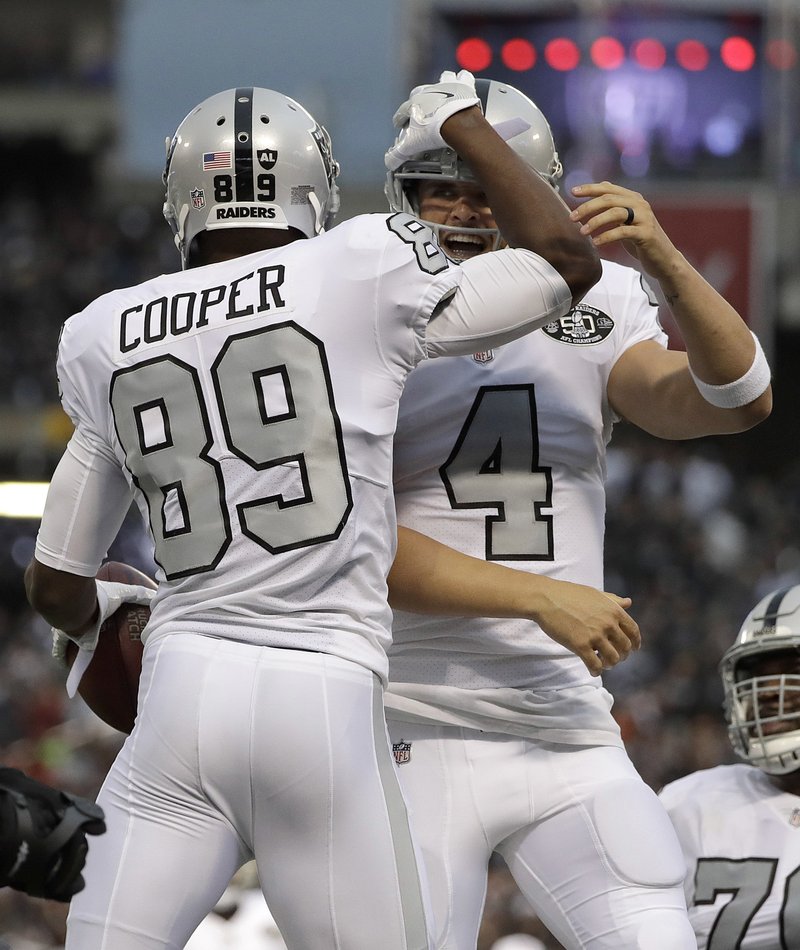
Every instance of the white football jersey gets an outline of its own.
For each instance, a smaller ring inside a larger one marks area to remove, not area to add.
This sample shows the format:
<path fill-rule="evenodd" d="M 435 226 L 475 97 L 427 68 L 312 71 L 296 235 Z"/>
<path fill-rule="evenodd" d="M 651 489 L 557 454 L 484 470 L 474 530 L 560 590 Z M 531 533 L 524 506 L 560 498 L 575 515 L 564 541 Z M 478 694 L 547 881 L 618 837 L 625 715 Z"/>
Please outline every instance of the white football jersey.
<path fill-rule="evenodd" d="M 398 522 L 473 556 L 498 561 L 512 567 L 601 588 L 603 584 L 606 449 L 616 418 L 605 392 L 610 371 L 621 354 L 640 341 L 653 340 L 667 346 L 655 306 L 635 269 L 604 261 L 602 277 L 575 310 L 526 337 L 492 351 L 422 364 L 409 376 L 401 402 L 395 445 L 395 492 Z M 518 732 L 520 727 L 510 725 L 514 705 L 533 703 L 543 715 L 577 714 L 572 698 L 562 710 L 543 710 L 535 691 L 579 687 L 590 706 L 599 701 L 607 714 L 610 700 L 578 658 L 545 635 L 535 623 L 523 620 L 437 617 L 397 611 L 394 616 L 388 714 L 415 709 L 424 719 Z"/>
<path fill-rule="evenodd" d="M 155 638 L 166 623 L 179 630 L 273 645 L 333 652 L 386 675 L 385 651 L 390 623 L 385 577 L 393 556 L 394 503 L 391 488 L 392 441 L 399 397 L 408 371 L 424 356 L 425 329 L 434 307 L 459 284 L 459 268 L 450 264 L 423 228 L 408 216 L 367 215 L 354 219 L 313 240 L 160 277 L 104 296 L 66 322 L 60 343 L 58 367 L 63 404 L 81 436 L 122 469 L 153 537 L 160 584 L 146 635 Z M 47 532 L 40 533 L 36 557 L 53 567 L 64 567 L 64 551 L 48 550 Z M 68 562 L 68 569 L 91 576 L 98 566 L 86 558 L 84 565 Z"/>
<path fill-rule="evenodd" d="M 690 915 L 700 950 L 786 950 L 800 946 L 800 797 L 779 790 L 761 770 L 745 764 L 734 764 L 700 771 L 668 784 L 659 795 L 678 833 L 686 861 L 685 891 Z"/>

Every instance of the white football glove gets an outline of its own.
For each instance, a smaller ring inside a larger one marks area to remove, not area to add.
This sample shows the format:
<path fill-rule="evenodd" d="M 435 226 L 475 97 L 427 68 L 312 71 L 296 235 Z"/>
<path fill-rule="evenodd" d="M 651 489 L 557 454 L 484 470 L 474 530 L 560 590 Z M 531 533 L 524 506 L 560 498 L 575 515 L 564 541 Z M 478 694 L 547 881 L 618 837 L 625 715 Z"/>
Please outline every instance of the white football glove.
<path fill-rule="evenodd" d="M 96 580 L 97 590 L 98 615 L 93 626 L 79 635 L 71 635 L 56 628 L 52 628 L 53 642 L 51 654 L 63 663 L 65 662 L 67 641 L 71 640 L 77 644 L 79 650 L 67 679 L 67 692 L 70 698 L 74 697 L 83 674 L 88 666 L 98 642 L 100 627 L 123 603 L 149 605 L 156 593 L 153 589 L 143 586 Z"/>
<path fill-rule="evenodd" d="M 410 158 L 427 150 L 448 147 L 441 136 L 440 129 L 445 120 L 457 112 L 473 106 L 480 106 L 480 101 L 476 93 L 474 75 L 468 71 L 462 70 L 457 73 L 450 71 L 443 72 L 438 83 L 418 86 L 412 90 L 409 97 L 398 109 L 393 118 L 393 123 L 400 131 L 392 147 L 385 153 L 386 168 L 393 171 Z"/>

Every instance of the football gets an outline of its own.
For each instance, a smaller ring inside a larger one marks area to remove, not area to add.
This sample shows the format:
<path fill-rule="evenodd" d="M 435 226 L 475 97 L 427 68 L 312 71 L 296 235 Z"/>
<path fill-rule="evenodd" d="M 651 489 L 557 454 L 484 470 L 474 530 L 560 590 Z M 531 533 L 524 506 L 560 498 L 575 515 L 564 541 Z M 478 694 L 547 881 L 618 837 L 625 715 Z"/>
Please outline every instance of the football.
<path fill-rule="evenodd" d="M 78 693 L 97 716 L 112 727 L 127 734 L 132 731 L 136 715 L 138 687 L 141 670 L 143 647 L 141 635 L 150 613 L 148 605 L 123 604 L 101 626 L 96 650 L 78 685 Z M 156 582 L 134 567 L 115 561 L 109 561 L 103 564 L 96 575 L 97 579 L 129 584 L 136 584 L 156 589 Z M 71 641 L 67 644 L 66 661 L 70 668 L 77 653 L 77 646 Z"/>

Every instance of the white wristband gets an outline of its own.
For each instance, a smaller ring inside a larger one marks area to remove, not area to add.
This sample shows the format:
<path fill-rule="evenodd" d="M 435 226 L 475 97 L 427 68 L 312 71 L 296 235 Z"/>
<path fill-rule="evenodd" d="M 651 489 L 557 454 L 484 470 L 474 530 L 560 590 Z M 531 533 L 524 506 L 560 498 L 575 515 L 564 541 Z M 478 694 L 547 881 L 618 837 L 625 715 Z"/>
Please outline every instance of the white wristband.
<path fill-rule="evenodd" d="M 771 380 L 771 371 L 758 338 L 752 333 L 756 348 L 753 361 L 747 372 L 738 379 L 725 384 L 713 385 L 700 380 L 689 366 L 690 373 L 701 395 L 709 403 L 722 409 L 732 409 L 744 406 L 752 402 L 765 392 Z"/>

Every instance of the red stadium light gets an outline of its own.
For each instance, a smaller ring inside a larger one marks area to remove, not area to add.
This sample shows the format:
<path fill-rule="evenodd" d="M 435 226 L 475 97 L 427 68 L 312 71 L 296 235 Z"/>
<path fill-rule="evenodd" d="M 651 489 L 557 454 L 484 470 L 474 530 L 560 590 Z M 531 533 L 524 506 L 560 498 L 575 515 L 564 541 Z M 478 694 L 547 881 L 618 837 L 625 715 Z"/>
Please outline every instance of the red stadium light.
<path fill-rule="evenodd" d="M 580 61 L 581 55 L 575 42 L 567 38 L 560 37 L 549 41 L 545 46 L 544 57 L 548 64 L 554 69 L 560 71 L 569 71 L 577 67 Z"/>
<path fill-rule="evenodd" d="M 676 59 L 680 66 L 689 71 L 701 71 L 707 68 L 710 58 L 709 52 L 705 44 L 700 41 L 692 39 L 687 39 L 678 44 L 675 51 Z"/>
<path fill-rule="evenodd" d="M 617 69 L 624 62 L 625 54 L 623 45 L 615 38 L 608 36 L 598 37 L 591 45 L 590 50 L 591 59 L 598 68 L 606 70 Z"/>
<path fill-rule="evenodd" d="M 516 71 L 525 71 L 530 69 L 534 66 L 537 56 L 535 48 L 527 39 L 515 38 L 504 43 L 501 52 L 502 62 L 510 69 Z"/>
<path fill-rule="evenodd" d="M 491 48 L 486 41 L 478 37 L 470 37 L 459 43 L 456 49 L 456 59 L 460 67 L 475 73 L 480 72 L 488 68 L 492 61 L 493 56 Z"/>
<path fill-rule="evenodd" d="M 651 70 L 657 70 L 663 67 L 666 61 L 666 51 L 662 43 L 656 39 L 648 38 L 643 38 L 635 42 L 632 47 L 632 55 L 637 64 L 644 69 Z"/>
<path fill-rule="evenodd" d="M 755 51 L 753 45 L 745 37 L 733 36 L 723 40 L 720 53 L 723 62 L 730 70 L 742 72 L 750 70 L 753 66 L 755 61 Z"/>
<path fill-rule="evenodd" d="M 775 69 L 783 71 L 792 69 L 797 64 L 798 56 L 796 48 L 790 41 L 783 39 L 773 39 L 768 42 L 766 48 L 766 58 L 770 65 Z"/>

